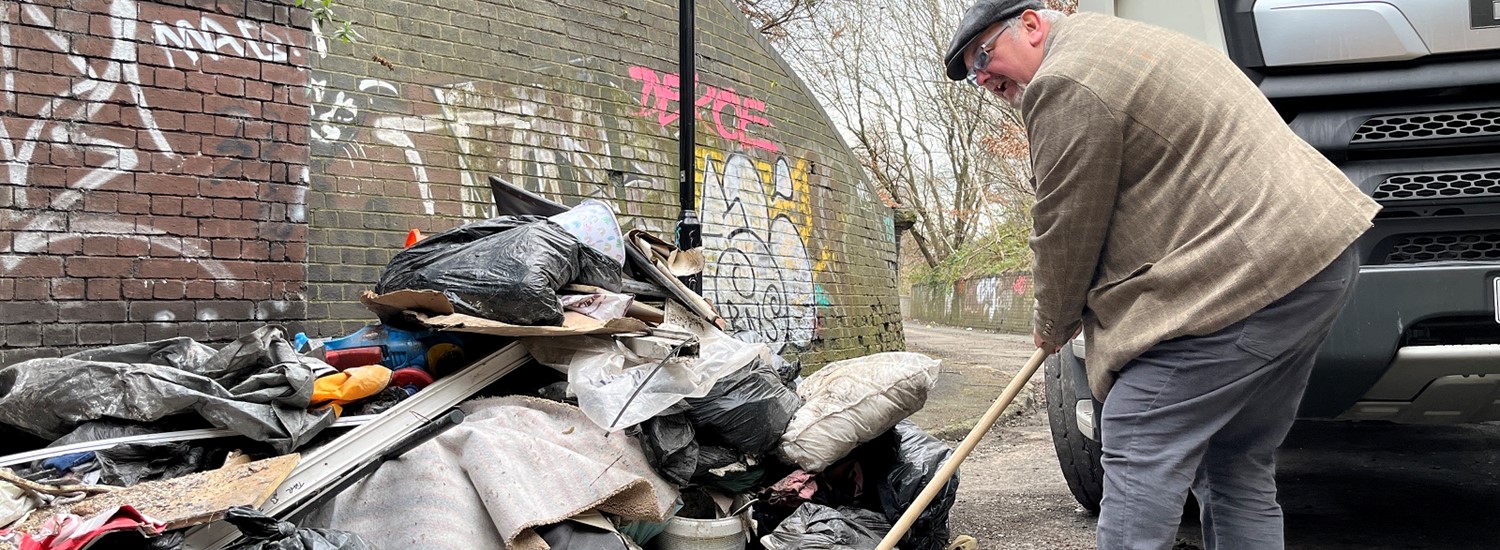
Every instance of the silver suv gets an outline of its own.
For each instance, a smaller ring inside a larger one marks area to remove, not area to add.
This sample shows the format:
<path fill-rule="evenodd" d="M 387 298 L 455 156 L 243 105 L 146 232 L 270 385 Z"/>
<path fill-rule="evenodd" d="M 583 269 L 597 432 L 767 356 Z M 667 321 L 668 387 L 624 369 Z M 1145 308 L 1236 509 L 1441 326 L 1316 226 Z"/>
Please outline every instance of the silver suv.
<path fill-rule="evenodd" d="M 1500 420 L 1500 183 L 1500 0 L 1080 0 L 1079 10 L 1103 12 L 1173 28 L 1220 47 L 1254 80 L 1294 131 L 1329 158 L 1383 207 L 1372 228 L 1357 244 L 1362 264 L 1359 282 L 1319 356 L 1298 415 L 1307 418 L 1386 421 L 1404 423 L 1452 423 Z M 1097 512 L 1102 482 L 1096 422 L 1098 404 L 1091 398 L 1083 376 L 1087 345 L 1077 340 L 1045 365 L 1049 417 L 1059 459 L 1073 494 L 1086 507 Z"/>

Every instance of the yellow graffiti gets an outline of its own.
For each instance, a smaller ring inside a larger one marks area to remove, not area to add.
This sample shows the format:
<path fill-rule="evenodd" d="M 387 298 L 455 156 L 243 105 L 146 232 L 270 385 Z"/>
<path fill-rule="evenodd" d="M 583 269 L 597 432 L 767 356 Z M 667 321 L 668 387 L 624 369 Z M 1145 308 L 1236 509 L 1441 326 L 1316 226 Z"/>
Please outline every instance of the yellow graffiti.
<path fill-rule="evenodd" d="M 812 247 L 812 238 L 814 219 L 809 164 L 806 159 L 793 159 L 783 156 L 776 160 L 787 163 L 791 192 L 790 196 L 777 192 L 776 161 L 756 158 L 751 160 L 759 175 L 764 194 L 771 199 L 767 207 L 770 218 L 783 217 L 792 222 L 799 237 L 805 246 Z M 707 163 L 711 161 L 720 167 L 725 164 L 726 156 L 723 152 L 707 147 L 697 147 L 695 158 L 697 179 L 700 183 L 704 181 Z M 819 256 L 812 267 L 814 272 L 826 272 L 832 260 L 831 247 L 816 246 Z M 703 193 L 698 193 L 697 205 L 701 210 Z"/>

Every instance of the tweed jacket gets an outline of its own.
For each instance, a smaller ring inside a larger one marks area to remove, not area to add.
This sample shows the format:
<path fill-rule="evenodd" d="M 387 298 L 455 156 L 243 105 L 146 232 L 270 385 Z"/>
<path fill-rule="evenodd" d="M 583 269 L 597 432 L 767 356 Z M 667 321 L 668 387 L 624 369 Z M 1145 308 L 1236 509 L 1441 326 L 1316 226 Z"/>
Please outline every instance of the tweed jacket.
<path fill-rule="evenodd" d="M 1159 27 L 1097 14 L 1076 14 L 1053 23 L 1041 66 L 1023 95 L 1021 111 L 1027 127 L 1036 196 L 1033 233 L 1036 329 L 1045 341 L 1061 344 L 1083 326 L 1090 388 L 1102 400 L 1120 368 L 1158 342 L 1184 336 L 1212 334 L 1283 297 L 1324 268 L 1369 227 L 1379 207 L 1318 152 L 1293 133 L 1257 88 L 1225 55 L 1196 40 Z"/>

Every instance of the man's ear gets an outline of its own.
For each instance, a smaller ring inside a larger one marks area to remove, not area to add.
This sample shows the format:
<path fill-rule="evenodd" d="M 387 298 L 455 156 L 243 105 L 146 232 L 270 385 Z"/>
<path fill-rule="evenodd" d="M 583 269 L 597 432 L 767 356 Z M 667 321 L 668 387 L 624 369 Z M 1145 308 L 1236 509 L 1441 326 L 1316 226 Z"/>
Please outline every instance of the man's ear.
<path fill-rule="evenodd" d="M 1028 9 L 1021 14 L 1021 21 L 1023 29 L 1026 33 L 1028 43 L 1033 47 L 1039 46 L 1045 41 L 1046 37 L 1043 31 L 1043 26 L 1045 22 L 1036 11 Z"/>

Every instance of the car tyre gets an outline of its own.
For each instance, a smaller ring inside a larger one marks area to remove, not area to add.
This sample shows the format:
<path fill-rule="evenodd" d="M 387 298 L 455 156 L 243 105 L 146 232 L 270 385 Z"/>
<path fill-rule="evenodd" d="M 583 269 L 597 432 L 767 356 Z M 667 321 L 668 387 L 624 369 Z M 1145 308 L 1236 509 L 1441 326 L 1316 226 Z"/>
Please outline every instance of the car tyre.
<path fill-rule="evenodd" d="M 1091 513 L 1096 514 L 1100 511 L 1104 476 L 1101 460 L 1102 452 L 1101 443 L 1080 432 L 1077 415 L 1078 388 L 1086 388 L 1086 381 L 1081 379 L 1082 369 L 1076 362 L 1069 347 L 1065 346 L 1061 352 L 1052 355 L 1044 362 L 1045 392 L 1049 422 L 1054 445 L 1064 478 L 1077 502 Z M 1095 402 L 1096 418 L 1098 409 Z"/>

